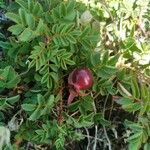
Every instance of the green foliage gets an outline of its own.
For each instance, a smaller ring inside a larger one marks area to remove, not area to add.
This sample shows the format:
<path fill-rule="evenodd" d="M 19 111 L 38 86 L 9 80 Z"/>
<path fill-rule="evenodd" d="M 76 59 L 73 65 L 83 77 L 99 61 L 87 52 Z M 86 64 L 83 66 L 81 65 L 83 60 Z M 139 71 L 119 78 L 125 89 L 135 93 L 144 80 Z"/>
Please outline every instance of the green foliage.
<path fill-rule="evenodd" d="M 150 111 L 150 107 L 148 106 L 150 106 L 149 101 L 150 103 L 150 92 L 147 86 L 146 85 L 141 83 L 141 85 L 139 86 L 137 81 L 135 78 L 131 79 L 131 92 L 130 94 L 127 90 L 122 88 L 122 91 L 119 91 L 122 93 L 123 92 L 125 93 L 123 94 L 125 96 L 116 102 L 120 104 L 121 104 L 123 108 L 124 109 L 130 112 L 134 112 L 138 110 L 140 116 L 146 114 L 144 113 L 148 113 Z M 125 95 L 124 94 L 127 94 Z"/>
<path fill-rule="evenodd" d="M 26 111 L 30 111 L 32 112 L 29 118 L 29 120 L 30 120 L 34 121 L 38 119 L 42 116 L 50 113 L 50 110 L 53 108 L 54 104 L 54 97 L 55 96 L 51 95 L 50 96 L 46 101 L 42 95 L 38 94 L 37 96 L 37 100 L 38 104 L 37 105 L 31 104 L 22 104 L 22 108 Z"/>
<path fill-rule="evenodd" d="M 119 142 L 119 149 L 126 147 L 124 141 L 128 141 L 128 150 L 136 150 L 140 149 L 149 150 L 150 145 L 149 141 L 150 133 L 150 92 L 149 88 L 150 80 L 150 71 L 149 58 L 150 54 L 149 33 L 150 18 L 149 7 L 149 0 L 142 1 L 138 0 L 128 1 L 112 0 L 100 1 L 94 0 L 89 2 L 77 0 L 17 0 L 10 3 L 8 7 L 5 2 L 1 0 L 0 7 L 7 11 L 6 15 L 10 22 L 6 26 L 0 25 L 0 124 L 6 126 L 14 117 L 17 118 L 13 125 L 17 124 L 18 130 L 11 133 L 11 144 L 3 149 L 13 149 L 18 146 L 20 149 L 24 149 L 28 142 L 32 143 L 36 149 L 43 145 L 48 149 L 68 149 L 68 146 L 75 141 L 82 140 L 88 137 L 88 142 L 93 149 L 107 149 L 108 144 L 113 149 L 118 149 Z M 81 67 L 88 67 L 93 73 L 94 84 L 92 88 L 81 92 L 81 96 L 76 97 L 68 107 L 66 103 L 69 94 L 68 77 L 72 70 Z M 21 144 L 15 144 L 21 142 Z"/>
<path fill-rule="evenodd" d="M 11 66 L 8 66 L 3 69 L 0 69 L 0 87 L 1 89 L 6 88 L 12 88 L 17 86 L 17 85 L 20 81 L 20 77 L 19 76 Z"/>
<path fill-rule="evenodd" d="M 17 96 L 15 96 L 7 98 L 8 97 L 4 98 L 0 98 L 0 110 L 3 111 L 1 110 L 6 111 L 8 109 L 13 108 L 13 106 L 12 105 L 18 101 L 19 101 L 20 97 L 18 94 Z"/>
<path fill-rule="evenodd" d="M 118 70 L 115 66 L 118 60 L 120 55 L 118 54 L 115 55 L 111 57 L 110 56 L 108 52 L 108 51 L 104 52 L 93 52 L 90 57 L 92 67 L 97 76 L 98 77 L 99 77 L 94 87 L 94 89 L 100 89 L 102 95 L 107 95 L 105 94 L 109 93 L 113 95 L 116 93 L 116 89 L 114 87 L 113 82 L 112 82 L 117 75 Z"/>
<path fill-rule="evenodd" d="M 147 140 L 148 142 L 148 137 L 150 136 L 149 133 L 150 135 L 149 128 L 150 130 L 149 122 L 148 118 L 144 117 L 143 118 L 139 118 L 139 122 L 137 123 L 132 122 L 128 121 L 125 122 L 126 127 L 131 129 L 132 131 L 130 137 L 128 137 L 129 147 L 127 148 L 131 149 L 136 150 L 140 148 L 143 143 L 146 145 L 143 147 L 147 147 L 148 145 Z"/>

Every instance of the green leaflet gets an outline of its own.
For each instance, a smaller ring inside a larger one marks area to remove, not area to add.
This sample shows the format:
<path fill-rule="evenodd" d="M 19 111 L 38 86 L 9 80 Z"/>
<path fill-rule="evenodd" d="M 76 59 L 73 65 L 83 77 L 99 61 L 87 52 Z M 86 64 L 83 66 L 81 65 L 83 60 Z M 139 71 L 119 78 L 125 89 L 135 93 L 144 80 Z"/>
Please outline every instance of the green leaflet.
<path fill-rule="evenodd" d="M 38 94 L 37 97 L 37 102 L 38 102 L 37 104 L 33 104 L 27 103 L 22 104 L 22 108 L 26 111 L 29 112 L 27 111 L 31 112 L 31 114 L 29 118 L 29 120 L 30 120 L 34 121 L 38 119 L 42 116 L 48 114 L 53 107 L 54 105 L 54 101 L 55 99 L 53 95 L 51 95 L 46 99 L 40 94 Z"/>
<path fill-rule="evenodd" d="M 12 88 L 17 86 L 17 85 L 20 81 L 20 77 L 19 76 L 11 66 L 8 66 L 3 69 L 0 69 L 0 77 L 1 77 L 0 82 L 1 84 L 0 83 L 0 88 Z"/>

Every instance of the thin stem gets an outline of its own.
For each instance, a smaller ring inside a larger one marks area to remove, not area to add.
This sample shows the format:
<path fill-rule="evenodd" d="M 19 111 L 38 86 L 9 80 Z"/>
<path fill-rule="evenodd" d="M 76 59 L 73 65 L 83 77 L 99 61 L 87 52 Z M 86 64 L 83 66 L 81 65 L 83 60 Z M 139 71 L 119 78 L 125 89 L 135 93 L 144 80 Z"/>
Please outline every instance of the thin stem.
<path fill-rule="evenodd" d="M 103 109 L 103 114 L 102 112 L 104 118 L 105 116 L 105 110 L 107 102 L 109 95 L 108 93 L 105 99 Z"/>
<path fill-rule="evenodd" d="M 86 132 L 87 134 L 88 144 L 86 150 L 89 150 L 90 145 L 91 141 L 90 143 L 90 137 L 88 129 L 85 127 Z"/>
<path fill-rule="evenodd" d="M 92 139 L 90 140 L 95 139 L 95 137 L 88 135 L 90 136 L 86 135 L 82 134 L 84 135 L 82 136 Z M 97 138 L 96 137 L 97 141 L 102 142 L 103 142 L 103 139 Z"/>
<path fill-rule="evenodd" d="M 107 132 L 104 124 L 103 127 L 104 133 L 108 143 L 108 146 L 109 150 L 112 150 L 111 145 L 110 139 L 109 138 L 107 134 Z M 103 108 L 103 118 L 105 115 L 105 110 L 107 102 L 109 95 L 110 94 L 108 94 L 105 99 L 104 105 Z"/>
<path fill-rule="evenodd" d="M 110 139 L 109 138 L 107 134 L 107 132 L 105 126 L 103 126 L 104 133 L 108 143 L 108 146 L 109 150 L 112 150 L 111 145 Z"/>
<path fill-rule="evenodd" d="M 77 95 L 77 93 L 73 90 L 72 89 L 68 92 L 70 92 L 67 102 L 68 105 L 71 104 L 71 103 Z"/>
<path fill-rule="evenodd" d="M 97 139 L 98 127 L 99 126 L 95 125 L 95 136 L 94 141 L 93 150 L 96 150 L 97 143 Z M 93 106 L 94 112 L 96 115 L 97 110 L 96 109 L 95 101 L 93 99 Z M 93 96 L 93 94 L 91 93 L 92 98 Z"/>
<path fill-rule="evenodd" d="M 97 142 L 98 137 L 97 139 L 97 137 L 98 127 L 99 126 L 95 125 L 95 134 L 94 141 L 93 150 L 96 150 Z"/>

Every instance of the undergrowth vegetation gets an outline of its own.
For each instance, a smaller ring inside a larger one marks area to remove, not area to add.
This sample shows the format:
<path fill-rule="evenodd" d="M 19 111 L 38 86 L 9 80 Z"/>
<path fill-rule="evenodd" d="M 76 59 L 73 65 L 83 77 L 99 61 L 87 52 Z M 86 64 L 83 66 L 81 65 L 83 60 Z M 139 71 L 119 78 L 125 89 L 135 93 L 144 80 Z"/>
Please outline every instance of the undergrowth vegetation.
<path fill-rule="evenodd" d="M 150 55 L 150 15 L 149 0 L 90 0 L 19 0 L 4 2 L 6 1 L 0 0 L 0 125 L 0 149 L 22 150 L 27 149 L 32 149 L 63 150 L 98 149 L 121 150 L 125 149 L 132 150 L 137 150 L 141 149 L 146 150 L 150 150 Z M 92 72 L 94 79 L 94 84 L 92 88 L 88 90 L 82 91 L 84 96 L 77 96 L 70 105 L 67 105 L 67 100 L 69 95 L 68 80 L 69 73 L 76 68 L 85 68 L 89 68 Z"/>

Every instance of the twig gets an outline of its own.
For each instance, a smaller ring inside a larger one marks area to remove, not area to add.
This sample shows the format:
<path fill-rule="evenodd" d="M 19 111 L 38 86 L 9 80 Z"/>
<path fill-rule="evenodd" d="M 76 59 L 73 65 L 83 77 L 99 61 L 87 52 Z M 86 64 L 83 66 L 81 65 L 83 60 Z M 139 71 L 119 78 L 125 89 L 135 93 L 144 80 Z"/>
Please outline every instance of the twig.
<path fill-rule="evenodd" d="M 55 109 L 52 109 L 52 113 L 53 113 L 55 117 L 58 117 L 57 113 L 53 110 Z"/>
<path fill-rule="evenodd" d="M 108 146 L 109 150 L 112 150 L 111 145 L 110 139 L 109 138 L 107 134 L 105 126 L 103 126 L 104 133 L 108 143 Z"/>
<path fill-rule="evenodd" d="M 77 111 L 70 115 L 72 117 L 80 112 L 78 111 L 80 110 Z"/>
<path fill-rule="evenodd" d="M 94 141 L 93 150 L 96 150 L 97 142 L 97 138 L 98 140 L 97 135 L 98 127 L 99 126 L 95 125 L 95 134 Z"/>
<path fill-rule="evenodd" d="M 91 141 L 90 143 L 90 137 L 88 129 L 85 127 L 85 130 L 87 134 L 88 144 L 86 150 L 89 150 L 90 145 Z"/>
<path fill-rule="evenodd" d="M 83 136 L 91 139 L 95 139 L 95 137 L 89 135 L 89 136 L 82 134 Z M 103 142 L 103 139 L 97 138 L 96 139 L 97 141 L 102 142 Z"/>
<path fill-rule="evenodd" d="M 30 69 L 28 68 L 27 70 L 19 74 L 19 76 L 23 76 L 27 74 L 28 73 Z"/>
<path fill-rule="evenodd" d="M 112 150 L 111 145 L 111 143 L 107 134 L 105 126 L 103 124 L 103 127 L 104 133 L 108 143 L 108 146 L 109 150 Z M 103 118 L 105 115 L 105 109 L 107 102 L 109 94 L 108 94 L 105 99 L 104 105 L 103 108 Z"/>
<path fill-rule="evenodd" d="M 114 100 L 112 98 L 111 105 L 109 115 L 108 120 L 110 120 L 113 108 L 114 102 Z M 117 82 L 117 79 L 115 79 L 115 81 L 113 82 L 112 89 L 114 87 Z"/>
<path fill-rule="evenodd" d="M 94 141 L 93 150 L 96 150 L 97 142 L 97 133 L 98 127 L 99 126 L 95 125 L 95 136 Z M 95 103 L 93 98 L 93 106 L 94 112 L 96 115 L 97 110 L 96 109 Z M 93 94 L 91 93 L 92 98 L 93 96 Z"/>
<path fill-rule="evenodd" d="M 109 95 L 108 93 L 104 101 L 103 111 L 102 115 L 103 113 L 103 118 L 105 115 L 105 109 L 107 102 L 107 100 Z"/>

